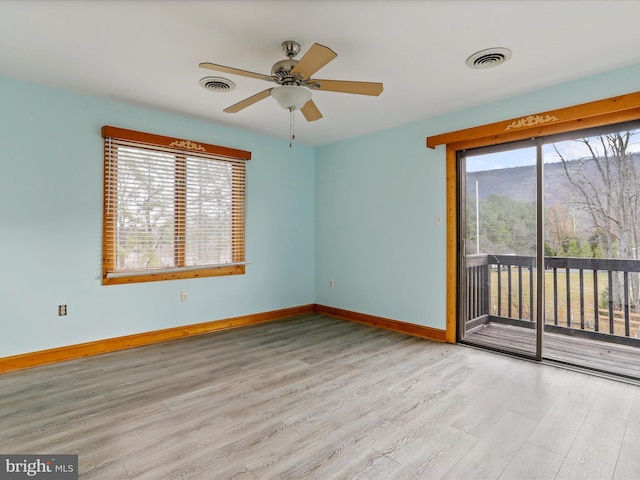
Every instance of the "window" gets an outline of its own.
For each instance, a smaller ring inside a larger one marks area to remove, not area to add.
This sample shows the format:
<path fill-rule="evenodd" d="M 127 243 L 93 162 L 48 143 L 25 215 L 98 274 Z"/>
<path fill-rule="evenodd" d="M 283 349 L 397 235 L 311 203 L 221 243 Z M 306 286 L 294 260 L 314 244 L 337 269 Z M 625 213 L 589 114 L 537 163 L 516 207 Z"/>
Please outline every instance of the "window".
<path fill-rule="evenodd" d="M 104 141 L 104 159 L 103 285 L 238 274 L 245 274 L 245 165 L 251 157 L 250 152 L 106 126 L 101 130 Z"/>

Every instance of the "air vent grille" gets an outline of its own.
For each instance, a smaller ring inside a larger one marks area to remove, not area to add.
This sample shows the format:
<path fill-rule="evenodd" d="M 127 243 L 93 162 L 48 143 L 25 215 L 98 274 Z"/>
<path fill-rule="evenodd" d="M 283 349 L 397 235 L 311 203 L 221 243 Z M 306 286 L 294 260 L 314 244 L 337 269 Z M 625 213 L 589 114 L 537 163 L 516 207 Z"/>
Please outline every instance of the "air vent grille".
<path fill-rule="evenodd" d="M 217 77 L 211 76 L 200 79 L 200 85 L 207 90 L 215 92 L 228 92 L 234 90 L 236 86 L 234 82 L 228 79 L 221 77 Z"/>
<path fill-rule="evenodd" d="M 482 50 L 471 55 L 466 61 L 467 66 L 474 69 L 483 69 L 495 67 L 502 64 L 510 58 L 512 53 L 508 48 L 494 48 Z"/>

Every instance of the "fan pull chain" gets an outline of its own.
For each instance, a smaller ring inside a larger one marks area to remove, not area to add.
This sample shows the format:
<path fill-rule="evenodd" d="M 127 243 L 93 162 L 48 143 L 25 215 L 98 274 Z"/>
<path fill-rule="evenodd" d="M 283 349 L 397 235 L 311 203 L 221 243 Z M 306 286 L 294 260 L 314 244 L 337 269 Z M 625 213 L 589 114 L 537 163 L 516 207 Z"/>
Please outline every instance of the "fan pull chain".
<path fill-rule="evenodd" d="M 295 138 L 295 132 L 294 134 L 295 127 L 295 123 L 294 108 L 290 107 L 289 109 L 290 113 L 290 148 L 292 148 L 292 144 Z"/>

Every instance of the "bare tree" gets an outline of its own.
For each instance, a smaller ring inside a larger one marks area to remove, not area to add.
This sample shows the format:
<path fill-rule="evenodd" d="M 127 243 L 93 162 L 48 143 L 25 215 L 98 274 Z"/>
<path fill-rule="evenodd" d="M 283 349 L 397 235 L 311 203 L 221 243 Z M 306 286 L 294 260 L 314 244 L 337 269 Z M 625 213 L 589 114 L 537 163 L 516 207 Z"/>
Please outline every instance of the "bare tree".
<path fill-rule="evenodd" d="M 577 139 L 586 149 L 588 155 L 578 159 L 566 158 L 554 144 L 555 151 L 562 162 L 564 172 L 573 193 L 571 203 L 574 208 L 585 213 L 590 220 L 592 233 L 603 252 L 606 258 L 638 259 L 637 247 L 640 226 L 636 220 L 640 211 L 640 186 L 637 159 L 629 150 L 630 140 L 638 131 L 622 131 L 588 138 Z M 611 297 L 618 306 L 622 304 L 622 284 L 620 279 Z M 636 279 L 631 286 L 632 304 L 638 297 L 638 284 Z"/>
<path fill-rule="evenodd" d="M 545 220 L 546 236 L 545 242 L 553 256 L 557 253 L 566 251 L 566 247 L 571 239 L 575 238 L 575 231 L 573 218 L 566 205 L 556 204 L 546 208 Z"/>

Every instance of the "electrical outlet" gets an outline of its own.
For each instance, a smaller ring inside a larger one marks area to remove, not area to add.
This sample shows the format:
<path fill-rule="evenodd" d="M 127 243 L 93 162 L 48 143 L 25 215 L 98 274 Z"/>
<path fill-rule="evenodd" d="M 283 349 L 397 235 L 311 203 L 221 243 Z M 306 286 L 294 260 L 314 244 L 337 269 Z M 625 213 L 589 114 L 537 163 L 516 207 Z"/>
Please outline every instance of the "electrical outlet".
<path fill-rule="evenodd" d="M 333 280 L 329 280 L 328 284 L 329 286 L 329 288 L 334 288 L 334 282 Z"/>
<path fill-rule="evenodd" d="M 59 305 L 58 308 L 58 316 L 66 316 L 67 314 L 67 306 L 66 304 L 64 305 Z"/>
<path fill-rule="evenodd" d="M 185 291 L 181 291 L 180 296 L 181 303 L 182 302 L 187 302 L 188 298 L 187 292 Z"/>

